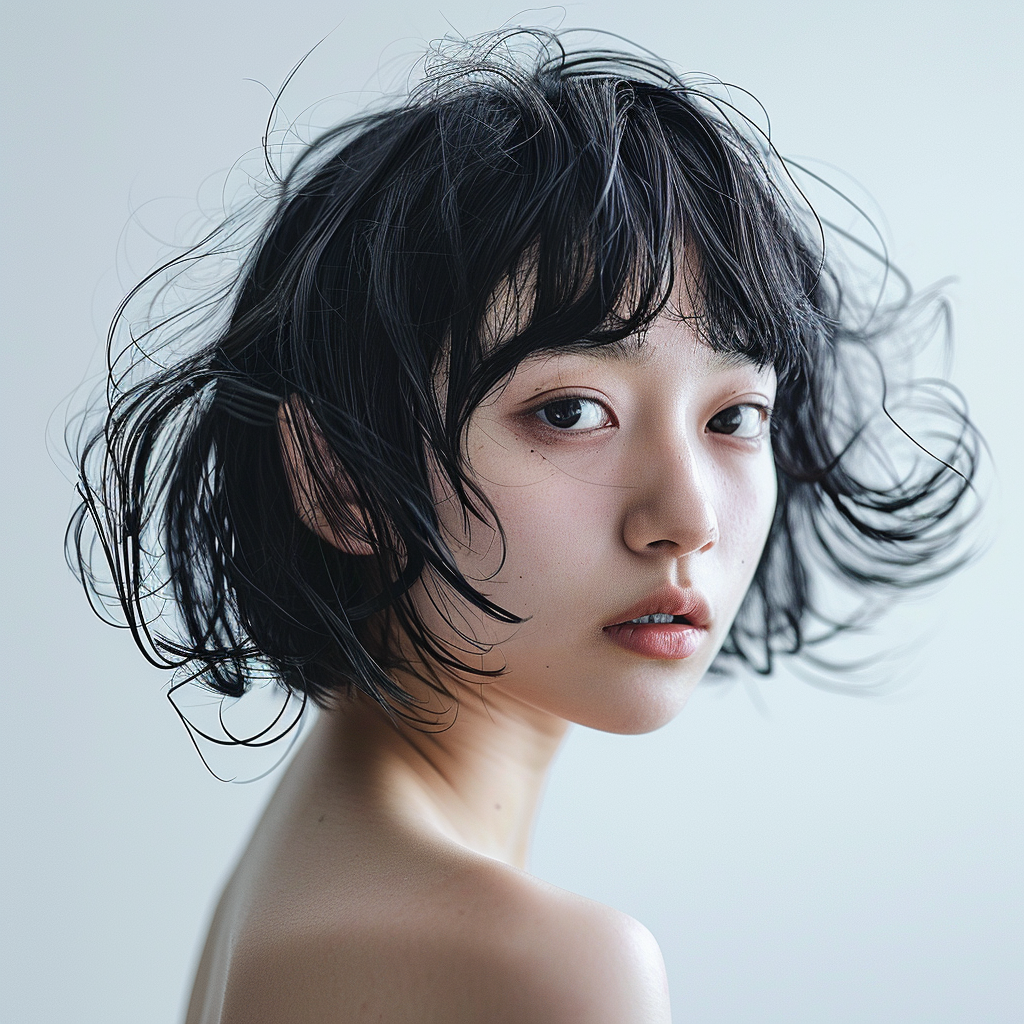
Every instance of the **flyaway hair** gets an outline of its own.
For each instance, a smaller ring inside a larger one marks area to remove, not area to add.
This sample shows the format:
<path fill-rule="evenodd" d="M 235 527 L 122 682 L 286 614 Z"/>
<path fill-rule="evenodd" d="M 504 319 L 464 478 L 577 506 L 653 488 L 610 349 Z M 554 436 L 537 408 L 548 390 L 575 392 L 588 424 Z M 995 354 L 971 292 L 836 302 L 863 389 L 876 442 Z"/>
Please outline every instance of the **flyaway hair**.
<path fill-rule="evenodd" d="M 516 30 L 438 49 L 426 62 L 424 80 L 408 94 L 321 134 L 275 185 L 266 215 L 243 209 L 200 245 L 147 280 L 126 299 L 111 325 L 108 402 L 103 425 L 78 439 L 81 503 L 69 530 L 69 555 L 99 608 L 113 601 L 151 662 L 191 673 L 222 695 L 242 695 L 256 671 L 271 671 L 286 688 L 324 705 L 355 688 L 414 721 L 421 711 L 388 671 L 401 666 L 443 690 L 439 669 L 474 678 L 475 637 L 447 645 L 428 630 L 409 601 L 410 584 L 427 575 L 432 593 L 456 595 L 507 624 L 521 621 L 460 574 L 438 525 L 430 481 L 431 465 L 461 502 L 465 516 L 502 528 L 469 472 L 462 441 L 475 407 L 531 354 L 642 338 L 655 317 L 681 315 L 680 289 L 702 340 L 776 369 L 780 385 L 771 430 L 780 490 L 776 514 L 754 581 L 718 660 L 769 672 L 778 653 L 796 654 L 854 621 L 828 613 L 825 595 L 838 584 L 864 601 L 939 578 L 963 557 L 958 543 L 980 443 L 956 392 L 940 382 L 897 387 L 889 362 L 928 329 L 930 303 L 905 289 L 882 301 L 843 276 L 820 225 L 765 136 L 704 81 L 688 81 L 654 58 L 604 50 L 566 50 L 552 33 Z M 242 250 L 235 275 L 190 307 L 135 319 L 137 308 L 179 274 L 230 250 L 259 215 L 259 236 Z M 281 409 L 286 409 L 312 497 L 337 532 L 372 540 L 373 556 L 348 554 L 308 530 L 295 511 L 281 449 Z M 913 399 L 927 407 L 929 432 L 916 440 L 894 426 L 895 409 Z M 400 628 L 417 655 L 402 663 L 388 639 Z"/>

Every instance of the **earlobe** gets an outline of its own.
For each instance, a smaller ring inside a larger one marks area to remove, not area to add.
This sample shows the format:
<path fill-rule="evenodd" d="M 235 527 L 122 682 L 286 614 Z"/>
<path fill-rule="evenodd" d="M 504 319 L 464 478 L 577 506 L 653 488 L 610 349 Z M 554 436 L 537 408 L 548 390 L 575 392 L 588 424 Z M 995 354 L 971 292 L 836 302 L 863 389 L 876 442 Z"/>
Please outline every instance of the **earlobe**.
<path fill-rule="evenodd" d="M 335 477 L 335 505 L 340 500 L 343 510 L 340 516 L 329 516 L 325 511 L 310 469 L 310 453 L 321 465 L 335 461 L 326 441 L 299 398 L 290 395 L 278 408 L 278 428 L 281 456 L 295 512 L 302 523 L 322 540 L 345 553 L 355 555 L 371 555 L 375 553 L 370 527 L 343 468 L 338 465 Z M 314 454 L 309 452 L 310 445 L 316 449 Z"/>

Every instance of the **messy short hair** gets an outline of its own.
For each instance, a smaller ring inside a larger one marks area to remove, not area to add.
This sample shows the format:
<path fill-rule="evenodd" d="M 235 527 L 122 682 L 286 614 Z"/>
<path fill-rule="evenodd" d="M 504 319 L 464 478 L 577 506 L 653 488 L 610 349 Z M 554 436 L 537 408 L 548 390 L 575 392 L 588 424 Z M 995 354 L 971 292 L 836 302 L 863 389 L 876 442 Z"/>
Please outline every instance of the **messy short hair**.
<path fill-rule="evenodd" d="M 145 347 L 180 322 L 174 312 L 132 338 L 129 364 L 157 366 L 138 378 L 113 358 L 105 423 L 79 444 L 81 503 L 69 531 L 69 553 L 94 599 L 114 598 L 149 659 L 165 667 L 189 667 L 209 688 L 234 697 L 246 691 L 256 664 L 269 668 L 285 687 L 326 706 L 341 693 L 360 690 L 393 711 L 416 718 L 416 703 L 388 670 L 400 666 L 388 631 L 400 627 L 416 651 L 415 671 L 443 690 L 437 668 L 478 676 L 465 654 L 427 629 L 410 600 L 410 586 L 422 576 L 505 623 L 522 621 L 461 575 L 438 524 L 429 475 L 433 466 L 461 502 L 465 516 L 501 526 L 467 466 L 463 439 L 472 410 L 527 356 L 571 346 L 601 346 L 639 335 L 660 315 L 687 315 L 704 342 L 776 369 L 779 385 L 771 432 L 779 489 L 774 520 L 753 581 L 718 659 L 770 673 L 776 654 L 804 652 L 809 642 L 850 624 L 825 610 L 823 579 L 829 575 L 860 595 L 884 593 L 934 579 L 954 566 L 957 517 L 976 465 L 978 440 L 955 393 L 932 386 L 927 398 L 942 448 L 936 455 L 899 433 L 907 451 L 892 459 L 875 428 L 889 413 L 884 353 L 922 306 L 908 291 L 883 304 L 849 286 L 825 249 L 825 233 L 765 137 L 712 89 L 651 58 L 597 49 L 566 50 L 556 35 L 533 32 L 491 36 L 455 52 L 435 53 L 420 84 L 402 97 L 326 131 L 307 146 L 277 183 L 271 211 L 232 279 L 201 319 L 196 342 L 159 367 Z M 320 511 L 337 530 L 373 538 L 373 556 L 352 555 L 328 543 L 299 521 L 282 456 L 278 418 L 286 400 L 303 469 Z M 494 330 L 494 297 L 513 291 L 506 323 Z M 151 600 L 169 599 L 174 611 L 156 633 Z M 114 348 L 128 317 L 123 304 L 110 333 Z M 685 284 L 687 313 L 675 302 Z"/>

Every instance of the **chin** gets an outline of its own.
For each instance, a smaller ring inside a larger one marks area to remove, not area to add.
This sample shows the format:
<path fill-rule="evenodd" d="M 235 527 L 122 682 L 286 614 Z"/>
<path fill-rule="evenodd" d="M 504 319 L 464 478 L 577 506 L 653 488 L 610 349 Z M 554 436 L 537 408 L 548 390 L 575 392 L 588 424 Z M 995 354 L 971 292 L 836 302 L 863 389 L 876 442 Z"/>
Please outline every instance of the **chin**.
<path fill-rule="evenodd" d="M 660 700 L 637 700 L 628 708 L 590 709 L 590 713 L 578 716 L 574 720 L 578 724 L 604 732 L 625 735 L 639 735 L 656 731 L 673 721 L 683 710 L 691 692 L 689 689 L 684 696 Z"/>
<path fill-rule="evenodd" d="M 668 678 L 658 673 L 646 673 L 639 679 L 591 681 L 555 702 L 545 701 L 544 709 L 572 723 L 608 733 L 627 735 L 637 735 L 656 731 L 671 722 L 681 713 L 704 673 L 688 673 L 682 679 L 675 675 Z"/>

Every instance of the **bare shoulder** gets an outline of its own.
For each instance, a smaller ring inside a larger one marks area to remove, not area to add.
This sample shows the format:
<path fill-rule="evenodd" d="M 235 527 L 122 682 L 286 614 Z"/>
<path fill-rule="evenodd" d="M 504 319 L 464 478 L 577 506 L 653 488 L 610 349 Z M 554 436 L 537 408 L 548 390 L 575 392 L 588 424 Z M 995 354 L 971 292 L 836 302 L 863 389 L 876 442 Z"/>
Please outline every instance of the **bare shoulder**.
<path fill-rule="evenodd" d="M 667 981 L 661 952 L 652 934 L 638 921 L 616 910 L 517 873 L 510 873 L 495 884 L 495 913 L 475 922 L 486 931 L 491 972 L 502 990 L 518 992 L 521 1003 L 517 1017 L 514 1013 L 508 1019 L 592 1024 L 666 1024 L 670 1021 Z"/>
<path fill-rule="evenodd" d="M 382 1020 L 392 1024 L 514 1024 L 667 1024 L 670 1019 L 664 964 L 656 942 L 646 928 L 626 915 L 544 883 L 497 862 L 474 857 L 436 876 L 429 887 L 381 892 L 373 908 L 320 906 L 317 913 L 292 917 L 293 927 L 262 929 L 236 948 L 223 1024 L 245 1021 L 333 1024 Z"/>

